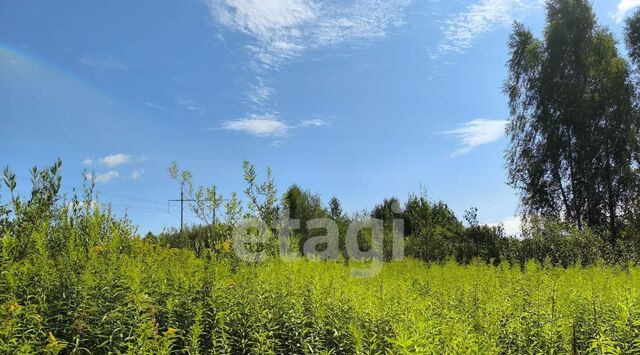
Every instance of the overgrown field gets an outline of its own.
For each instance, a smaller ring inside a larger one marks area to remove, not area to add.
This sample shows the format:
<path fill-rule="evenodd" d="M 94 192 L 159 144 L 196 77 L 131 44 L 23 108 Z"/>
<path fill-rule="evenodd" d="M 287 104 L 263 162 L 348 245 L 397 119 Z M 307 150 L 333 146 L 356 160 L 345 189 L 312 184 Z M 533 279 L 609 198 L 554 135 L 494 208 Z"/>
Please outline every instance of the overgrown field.
<path fill-rule="evenodd" d="M 0 354 L 26 353 L 241 354 L 280 353 L 284 354 L 483 353 L 640 353 L 640 267 L 632 261 L 627 264 L 598 261 L 597 253 L 586 253 L 591 259 L 573 263 L 557 249 L 558 243 L 540 243 L 540 239 L 531 238 L 532 245 L 541 244 L 547 251 L 547 262 L 493 262 L 469 251 L 464 264 L 409 259 L 385 263 L 379 273 L 369 278 L 355 278 L 353 270 L 367 266 L 342 254 L 338 261 L 285 261 L 275 257 L 278 241 L 272 237 L 262 248 L 271 252 L 269 261 L 255 264 L 243 262 L 234 254 L 231 217 L 192 236 L 179 232 L 178 248 L 152 235 L 141 239 L 129 220 L 116 218 L 98 203 L 92 185 L 85 185 L 84 196 L 59 197 L 61 162 L 44 170 L 33 169 L 33 188 L 29 198 L 20 197 L 15 190 L 15 176 L 7 169 L 3 176 L 10 193 L 10 202 L 0 205 Z M 456 237 L 446 233 L 437 238 L 438 227 L 421 228 L 431 219 L 424 219 L 413 242 L 425 255 L 442 245 L 432 241 Z M 482 249 L 482 228 L 469 227 L 471 234 L 461 234 L 472 252 Z M 421 215 L 433 215 L 426 200 L 419 200 Z M 572 234 L 552 233 L 556 229 L 544 228 L 540 234 L 570 238 Z"/>
<path fill-rule="evenodd" d="M 495 267 L 477 263 L 465 267 L 452 263 L 430 266 L 411 260 L 386 264 L 377 278 L 359 279 L 351 276 L 351 266 L 345 263 L 300 261 L 294 262 L 272 261 L 257 266 L 195 256 L 191 251 L 165 248 L 146 241 L 114 238 L 108 244 L 92 246 L 86 255 L 78 253 L 58 257 L 49 255 L 44 248 L 23 260 L 11 261 L 4 255 L 0 276 L 0 353 L 51 351 L 162 353 L 430 353 L 589 353 L 640 352 L 640 267 L 618 268 L 598 265 L 585 268 L 546 268 L 531 262 L 522 268 L 505 264 Z"/>

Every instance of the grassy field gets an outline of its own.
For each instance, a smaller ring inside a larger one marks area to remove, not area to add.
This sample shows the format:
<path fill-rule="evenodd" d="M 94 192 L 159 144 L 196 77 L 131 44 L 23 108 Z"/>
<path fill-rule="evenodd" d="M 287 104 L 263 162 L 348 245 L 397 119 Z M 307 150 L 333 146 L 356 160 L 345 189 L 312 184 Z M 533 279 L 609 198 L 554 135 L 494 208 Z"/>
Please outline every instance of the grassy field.
<path fill-rule="evenodd" d="M 45 249 L 23 260 L 11 261 L 4 254 L 0 272 L 0 353 L 58 352 L 203 353 L 436 353 L 640 353 L 640 267 L 616 268 L 605 266 L 582 268 L 546 268 L 531 262 L 523 268 L 503 265 L 497 267 L 475 264 L 465 267 L 452 263 L 430 266 L 411 260 L 385 264 L 379 276 L 365 279 L 354 278 L 348 263 L 299 261 L 294 262 L 272 261 L 257 266 L 205 257 L 200 258 L 185 250 L 169 249 L 143 241 L 114 238 L 107 244 L 92 246 L 87 253 L 67 253 L 58 257 L 48 254 Z"/>

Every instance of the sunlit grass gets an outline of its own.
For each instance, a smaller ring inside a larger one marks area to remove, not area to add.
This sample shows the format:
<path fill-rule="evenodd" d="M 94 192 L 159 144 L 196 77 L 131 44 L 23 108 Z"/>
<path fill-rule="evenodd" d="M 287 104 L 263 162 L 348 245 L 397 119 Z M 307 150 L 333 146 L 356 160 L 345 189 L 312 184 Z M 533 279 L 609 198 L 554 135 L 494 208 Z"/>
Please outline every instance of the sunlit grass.
<path fill-rule="evenodd" d="M 118 351 L 140 353 L 168 353 L 172 351 L 231 353 L 403 353 L 546 353 L 640 351 L 640 270 L 635 267 L 546 268 L 531 262 L 524 269 L 505 264 L 495 267 L 479 263 L 464 267 L 453 263 L 428 266 L 413 259 L 385 264 L 378 276 L 370 278 L 354 278 L 346 262 L 273 261 L 257 265 L 242 264 L 224 259 L 194 256 L 190 251 L 164 248 L 141 240 L 96 245 L 85 255 L 51 257 L 41 254 L 20 261 L 4 262 L 1 268 L 2 297 L 0 337 L 0 351 L 5 352 L 23 351 L 90 350 L 94 352 Z"/>

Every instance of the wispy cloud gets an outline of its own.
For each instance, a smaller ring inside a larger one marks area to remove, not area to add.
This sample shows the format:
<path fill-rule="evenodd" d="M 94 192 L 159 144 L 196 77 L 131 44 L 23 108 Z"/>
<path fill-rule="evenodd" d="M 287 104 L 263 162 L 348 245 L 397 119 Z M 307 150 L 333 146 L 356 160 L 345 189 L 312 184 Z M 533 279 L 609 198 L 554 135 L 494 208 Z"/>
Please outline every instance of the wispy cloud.
<path fill-rule="evenodd" d="M 508 27 L 516 20 L 526 15 L 532 11 L 543 8 L 544 0 L 480 0 L 470 5 L 462 12 L 454 15 L 446 21 L 443 31 L 444 38 L 435 50 L 431 55 L 431 59 L 437 59 L 448 53 L 455 52 L 463 52 L 472 46 L 476 41 L 495 29 Z"/>
<path fill-rule="evenodd" d="M 197 105 L 195 100 L 186 96 L 182 94 L 175 94 L 174 97 L 175 102 L 180 106 L 189 111 L 195 112 L 201 115 L 205 113 L 204 109 L 200 107 Z"/>
<path fill-rule="evenodd" d="M 133 162 L 133 156 L 127 154 L 119 153 L 117 154 L 107 155 L 99 160 L 100 165 L 110 168 L 129 163 Z"/>
<path fill-rule="evenodd" d="M 145 172 L 145 170 L 140 168 L 139 168 L 137 169 L 136 169 L 131 173 L 130 178 L 134 180 L 139 180 Z"/>
<path fill-rule="evenodd" d="M 249 104 L 259 107 L 262 107 L 268 103 L 275 95 L 275 89 L 267 84 L 266 80 L 262 77 L 257 77 L 257 83 L 249 86 L 249 89 L 246 96 Z"/>
<path fill-rule="evenodd" d="M 241 132 L 258 137 L 278 138 L 271 142 L 271 146 L 277 147 L 285 144 L 285 138 L 289 137 L 295 129 L 314 128 L 328 126 L 329 122 L 320 118 L 300 120 L 298 124 L 288 123 L 277 116 L 273 114 L 265 114 L 263 115 L 250 115 L 244 118 L 225 121 L 220 128 L 224 130 Z"/>
<path fill-rule="evenodd" d="M 617 11 L 613 14 L 612 15 L 614 19 L 618 22 L 622 22 L 624 19 L 627 13 L 636 7 L 640 6 L 640 0 L 620 0 L 620 1 L 617 6 Z"/>
<path fill-rule="evenodd" d="M 80 63 L 86 66 L 95 68 L 103 70 L 119 70 L 123 71 L 129 69 L 129 65 L 126 61 L 110 56 L 103 57 L 92 55 L 85 55 L 79 59 Z"/>
<path fill-rule="evenodd" d="M 130 164 L 135 164 L 144 162 L 147 159 L 143 156 L 134 156 L 129 154 L 121 153 L 114 153 L 97 159 L 89 157 L 83 160 L 82 164 L 86 166 L 102 166 L 108 168 L 114 168 L 121 165 Z"/>
<path fill-rule="evenodd" d="M 325 126 L 329 125 L 329 122 L 323 119 L 315 118 L 317 119 L 311 119 L 301 120 L 300 122 L 300 126 L 305 127 L 318 127 Z"/>
<path fill-rule="evenodd" d="M 258 82 L 247 89 L 246 100 L 255 109 L 272 108 L 277 93 L 271 83 L 267 84 L 267 78 L 271 70 L 278 70 L 284 65 L 310 51 L 320 50 L 345 44 L 363 45 L 374 39 L 386 37 L 393 29 L 403 25 L 403 12 L 410 4 L 412 0 L 221 0 L 204 0 L 208 7 L 214 22 L 219 28 L 247 35 L 250 41 L 242 48 L 247 51 L 249 68 L 254 71 Z"/>
<path fill-rule="evenodd" d="M 458 128 L 444 132 L 445 134 L 453 136 L 459 140 L 462 147 L 452 153 L 453 157 L 459 156 L 469 152 L 481 145 L 492 143 L 500 139 L 504 135 L 505 127 L 508 121 L 502 120 L 494 120 L 476 119 L 464 124 Z"/>
<path fill-rule="evenodd" d="M 87 158 L 82 162 L 84 166 L 103 167 L 109 170 L 101 173 L 87 173 L 86 178 L 91 179 L 98 183 L 104 183 L 120 177 L 121 176 L 119 171 L 115 170 L 117 167 L 130 164 L 134 166 L 143 162 L 147 159 L 143 156 L 138 156 L 122 153 L 118 153 L 105 156 L 97 159 L 91 158 Z M 143 168 L 135 168 L 130 175 L 125 175 L 133 180 L 137 180 L 141 178 L 145 171 Z"/>
<path fill-rule="evenodd" d="M 158 110 L 161 111 L 169 111 L 166 107 L 156 104 L 152 102 L 147 101 L 143 103 L 145 104 L 144 105 L 152 109 Z"/>
<path fill-rule="evenodd" d="M 100 174 L 94 176 L 90 174 L 87 175 L 88 178 L 93 179 L 97 183 L 105 183 L 111 180 L 120 177 L 119 172 L 113 170 Z"/>
<path fill-rule="evenodd" d="M 266 68 L 274 68 L 290 59 L 298 56 L 308 49 L 315 49 L 347 42 L 383 37 L 393 28 L 403 24 L 402 15 L 405 8 L 410 4 L 410 0 L 361 0 L 339 1 L 303 0 L 206 0 L 215 21 L 229 29 L 247 34 L 254 39 L 255 43 L 247 47 L 258 64 Z"/>
<path fill-rule="evenodd" d="M 261 116 L 257 115 L 250 115 L 249 117 L 223 122 L 222 129 L 226 130 L 237 131 L 260 137 L 285 137 L 292 128 L 290 125 L 272 115 L 265 115 Z"/>

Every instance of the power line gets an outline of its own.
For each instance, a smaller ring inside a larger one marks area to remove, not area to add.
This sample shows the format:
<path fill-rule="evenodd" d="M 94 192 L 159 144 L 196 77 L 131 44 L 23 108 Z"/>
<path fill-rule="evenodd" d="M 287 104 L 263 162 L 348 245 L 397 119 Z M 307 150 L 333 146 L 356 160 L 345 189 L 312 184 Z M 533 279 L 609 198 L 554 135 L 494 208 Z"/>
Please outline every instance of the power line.
<path fill-rule="evenodd" d="M 96 189 L 93 191 L 98 195 L 102 195 L 115 197 L 133 201 L 151 204 L 155 206 L 140 206 L 115 203 L 111 202 L 105 203 L 112 207 L 122 208 L 126 210 L 133 209 L 142 212 L 152 213 L 153 212 L 164 212 L 164 209 L 157 208 L 156 206 L 164 205 L 164 203 L 154 200 L 132 195 L 115 193 Z M 185 186 L 181 185 L 179 199 L 169 199 L 167 205 L 167 213 L 171 215 L 170 208 L 170 202 L 180 202 L 180 231 L 184 231 L 184 202 L 207 202 L 212 203 L 212 199 L 206 199 L 198 200 L 191 198 L 185 198 L 184 187 Z M 75 186 L 70 186 L 66 184 L 61 184 L 61 186 L 67 189 L 66 193 L 74 193 L 82 188 Z M 216 214 L 217 206 L 213 207 L 212 225 L 216 223 Z M 19 175 L 16 175 L 17 178 L 22 180 L 31 181 L 31 178 Z M 229 200 L 226 199 L 220 199 L 221 202 Z"/>
<path fill-rule="evenodd" d="M 99 190 L 94 190 L 95 194 L 99 195 L 103 195 L 116 197 L 133 201 L 151 204 L 155 205 L 154 207 L 148 206 L 140 206 L 125 204 L 121 204 L 110 202 L 104 204 L 110 204 L 110 206 L 123 208 L 127 209 L 131 209 L 144 210 L 158 212 L 164 212 L 164 209 L 156 206 L 164 206 L 164 203 L 159 201 L 131 195 L 121 194 Z M 80 188 L 76 186 L 71 186 L 67 184 L 59 184 L 67 191 L 60 191 L 64 194 L 76 194 Z M 24 176 L 20 175 L 16 175 L 16 178 L 23 181 L 31 181 L 31 178 Z"/>
<path fill-rule="evenodd" d="M 159 201 L 147 199 L 145 198 L 128 195 L 119 194 L 108 192 L 100 191 L 96 191 L 96 193 L 100 195 L 104 195 L 116 197 L 127 199 L 134 201 L 142 202 L 164 206 L 164 203 Z"/>
<path fill-rule="evenodd" d="M 127 209 L 135 209 L 152 211 L 165 213 L 164 209 L 152 207 L 140 206 L 131 205 L 125 204 L 120 204 L 106 203 L 103 205 L 108 205 L 113 207 L 117 207 Z"/>
<path fill-rule="evenodd" d="M 180 199 L 169 199 L 167 205 L 169 210 L 169 204 L 172 202 L 180 202 L 180 230 L 182 233 L 184 226 L 184 202 L 215 202 L 210 199 L 197 200 L 195 199 L 185 199 L 184 190 L 184 184 L 181 184 L 180 189 Z M 217 206 L 214 205 L 213 208 L 212 224 L 215 224 Z M 226 199 L 221 199 L 217 201 L 223 202 L 224 201 L 229 201 Z"/>

